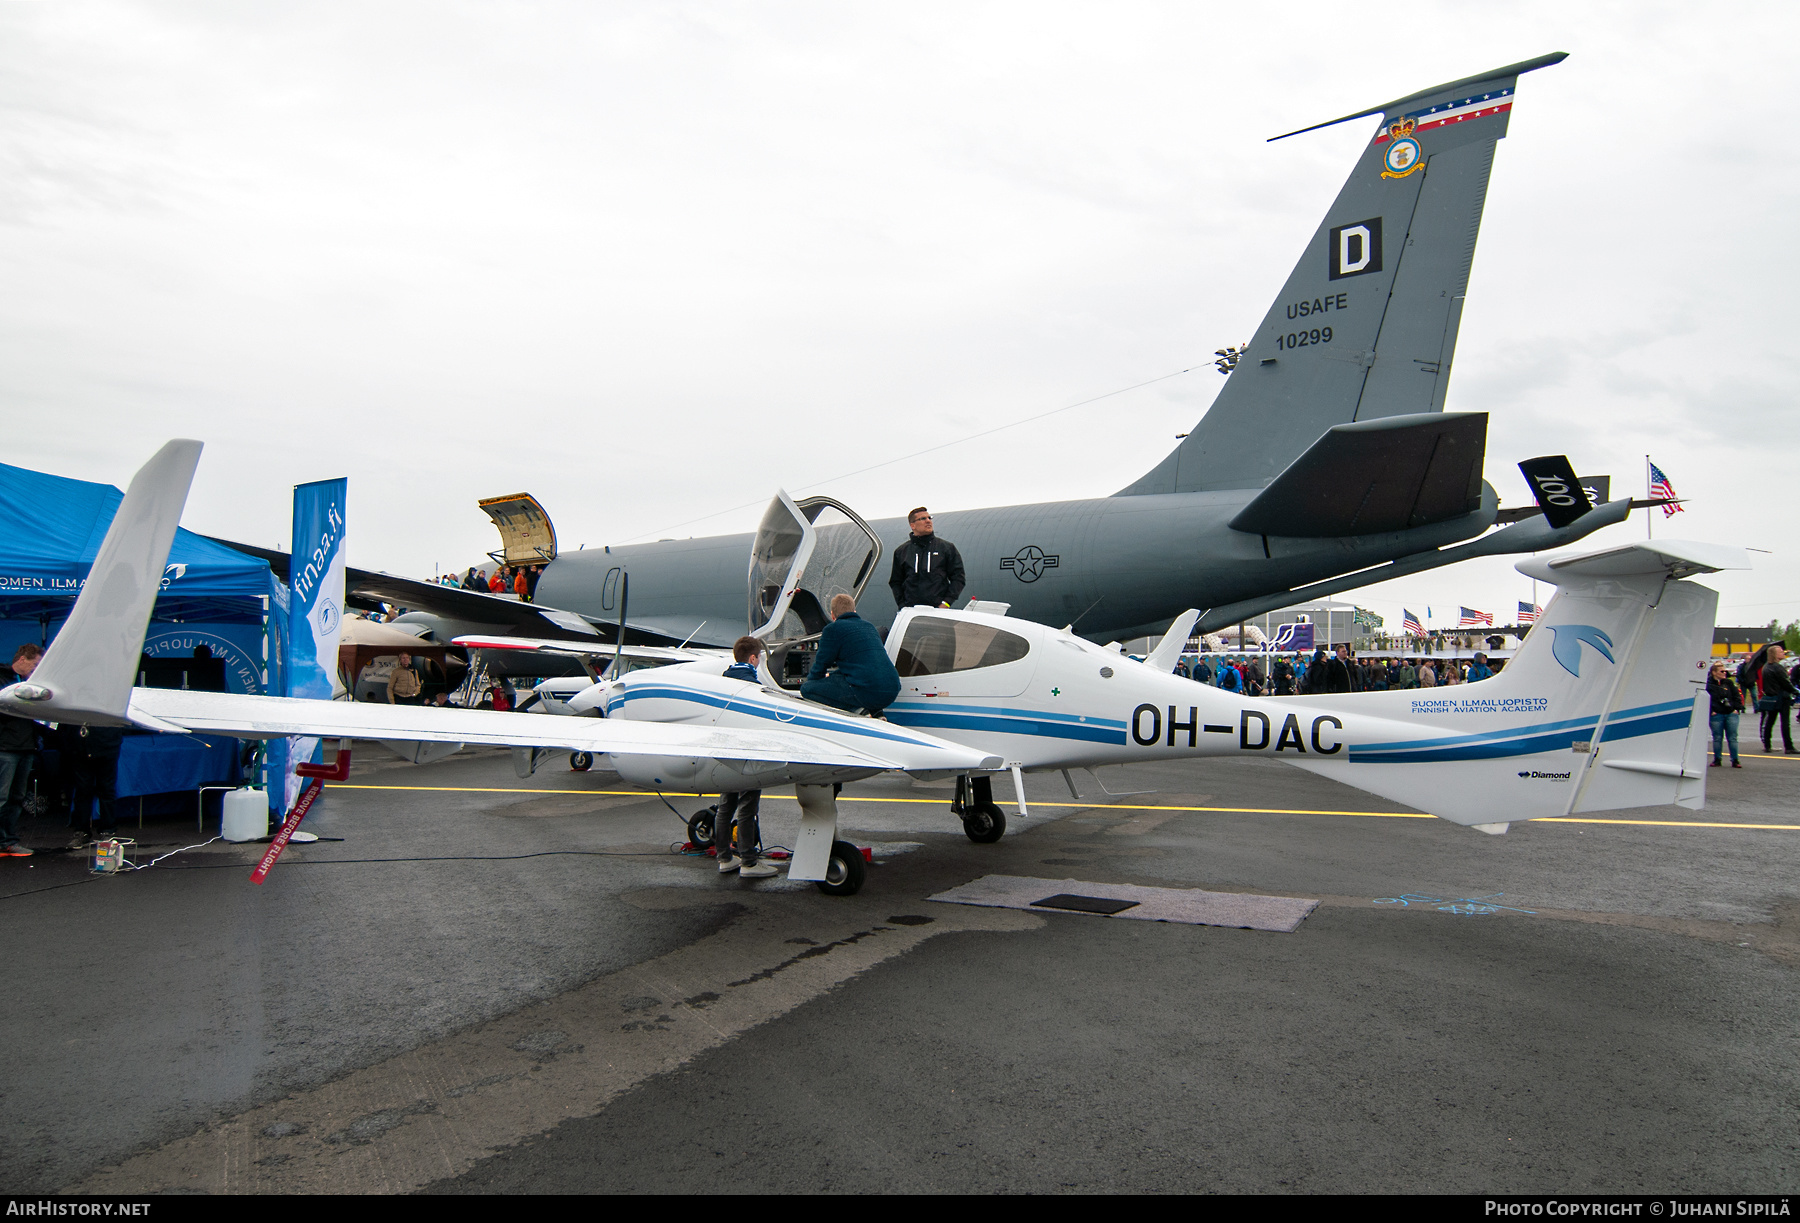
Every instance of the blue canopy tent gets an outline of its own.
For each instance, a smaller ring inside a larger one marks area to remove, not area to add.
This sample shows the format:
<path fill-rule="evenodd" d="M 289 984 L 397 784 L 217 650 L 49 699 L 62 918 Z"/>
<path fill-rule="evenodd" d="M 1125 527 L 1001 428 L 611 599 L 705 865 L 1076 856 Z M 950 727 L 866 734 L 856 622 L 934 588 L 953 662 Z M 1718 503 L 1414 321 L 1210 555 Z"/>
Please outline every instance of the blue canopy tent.
<path fill-rule="evenodd" d="M 20 643 L 51 644 L 71 610 L 123 496 L 117 488 L 0 464 L 0 661 L 10 660 Z M 224 660 L 227 690 L 255 694 L 280 691 L 280 631 L 288 594 L 265 562 L 184 530 L 177 530 L 145 642 L 145 653 L 155 657 L 191 657 L 200 645 Z M 231 739 L 129 734 L 120 760 L 119 797 L 150 795 L 239 780 L 238 744 Z"/>

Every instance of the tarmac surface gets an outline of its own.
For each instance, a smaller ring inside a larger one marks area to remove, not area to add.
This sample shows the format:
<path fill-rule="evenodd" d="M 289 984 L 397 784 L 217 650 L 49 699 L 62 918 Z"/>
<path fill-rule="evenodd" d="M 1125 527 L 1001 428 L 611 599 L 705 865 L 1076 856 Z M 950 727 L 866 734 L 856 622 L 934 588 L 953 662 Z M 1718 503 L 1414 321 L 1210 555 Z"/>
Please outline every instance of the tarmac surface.
<path fill-rule="evenodd" d="M 262 847 L 211 843 L 123 877 L 93 877 L 75 853 L 0 860 L 0 907 L 13 971 L 0 1010 L 10 1052 L 0 1070 L 0 1182 L 8 1192 L 1325 1191 L 1789 1193 L 1800 1187 L 1800 758 L 1747 756 L 1744 770 L 1712 769 L 1706 811 L 1656 808 L 1480 835 L 1269 761 L 1211 761 L 1132 768 L 1109 787 L 1155 792 L 1112 798 L 1079 773 L 1080 803 L 1055 775 L 1027 778 L 1032 816 L 1014 817 L 997 845 L 971 844 L 947 810 L 950 788 L 881 779 L 846 790 L 841 827 L 876 857 L 858 897 L 827 898 L 808 884 L 720 877 L 711 860 L 670 854 L 686 833 L 662 801 L 553 764 L 520 781 L 504 751 L 474 751 L 416 768 L 360 743 L 350 783 L 330 786 L 307 826 L 336 840 L 291 848 L 261 888 L 247 882 Z M 1293 934 L 947 904 L 927 897 L 992 873 L 1318 899 Z M 138 861 L 201 839 L 172 819 L 139 832 Z M 782 844 L 798 824 L 791 795 L 764 799 L 764 842 Z M 24 828 L 29 845 L 58 846 L 65 831 L 46 820 Z"/>

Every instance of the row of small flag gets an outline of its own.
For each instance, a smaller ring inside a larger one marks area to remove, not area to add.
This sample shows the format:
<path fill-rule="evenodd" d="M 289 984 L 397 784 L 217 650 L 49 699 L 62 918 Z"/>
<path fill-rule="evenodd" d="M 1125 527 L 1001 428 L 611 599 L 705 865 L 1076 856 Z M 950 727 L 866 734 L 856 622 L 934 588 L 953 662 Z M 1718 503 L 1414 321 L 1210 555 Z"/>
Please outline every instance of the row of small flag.
<path fill-rule="evenodd" d="M 1494 613 L 1460 606 L 1457 628 L 1494 627 Z M 1522 601 L 1518 601 L 1515 623 L 1522 625 L 1536 623 L 1542 613 L 1542 606 Z M 1425 636 L 1427 631 L 1417 616 L 1408 609 L 1403 609 L 1403 631 L 1408 635 Z"/>

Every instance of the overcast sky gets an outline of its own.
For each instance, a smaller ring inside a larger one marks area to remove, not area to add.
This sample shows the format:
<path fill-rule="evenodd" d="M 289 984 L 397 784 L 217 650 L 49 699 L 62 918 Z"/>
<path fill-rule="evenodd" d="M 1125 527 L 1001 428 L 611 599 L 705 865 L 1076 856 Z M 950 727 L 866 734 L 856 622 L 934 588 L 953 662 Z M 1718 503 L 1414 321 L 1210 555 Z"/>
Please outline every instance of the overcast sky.
<path fill-rule="evenodd" d="M 1486 475 L 1508 504 L 1528 500 L 1515 461 L 1553 451 L 1641 496 L 1646 452 L 1691 503 L 1656 533 L 1766 547 L 1753 574 L 1717 576 L 1725 624 L 1800 617 L 1800 568 L 1792 552 L 1797 188 L 1792 5 L 894 4 L 459 4 L 11 3 L 0 7 L 0 374 L 6 462 L 119 485 L 168 436 L 207 442 L 185 526 L 285 548 L 293 483 L 349 476 L 351 564 L 420 576 L 473 562 L 498 541 L 475 499 L 527 489 L 546 503 L 566 548 L 749 529 L 775 487 L 836 495 L 868 517 L 1111 494 L 1157 463 L 1219 391 L 1212 350 L 1249 337 L 1376 124 L 1372 118 L 1270 145 L 1266 137 L 1551 50 L 1571 58 L 1521 79 L 1509 137 L 1499 145 L 1447 406 L 1491 413 Z M 1531 585 L 1495 558 L 1345 595 L 1397 620 L 1402 605 L 1453 618 L 1458 603 L 1506 613 Z M 1193 371 L 908 462 L 844 473 L 1183 370 Z M 1642 538 L 1643 513 L 1592 540 Z"/>

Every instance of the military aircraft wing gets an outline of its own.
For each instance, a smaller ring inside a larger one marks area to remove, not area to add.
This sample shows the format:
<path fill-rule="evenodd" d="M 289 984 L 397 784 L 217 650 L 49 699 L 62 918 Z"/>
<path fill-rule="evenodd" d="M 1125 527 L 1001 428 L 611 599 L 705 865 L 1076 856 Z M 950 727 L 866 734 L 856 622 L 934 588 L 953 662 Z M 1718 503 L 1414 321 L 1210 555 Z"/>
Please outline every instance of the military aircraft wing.
<path fill-rule="evenodd" d="M 599 637 L 599 631 L 585 618 L 562 609 L 520 601 L 516 598 L 350 567 L 346 569 L 346 602 L 352 607 L 374 611 L 387 604 L 428 612 L 465 624 L 488 625 L 549 638 L 572 640 Z M 268 562 L 277 577 L 287 581 L 290 557 L 287 552 L 209 536 L 212 541 Z M 651 636 L 667 636 L 655 630 L 641 630 Z M 640 631 L 628 623 L 627 633 Z"/>
<path fill-rule="evenodd" d="M 621 647 L 610 643 L 598 642 L 585 643 L 565 640 L 482 634 L 454 637 L 452 644 L 468 649 L 488 649 L 543 653 L 560 656 L 611 660 L 617 653 L 633 659 L 669 664 L 731 657 L 731 650 L 711 647 L 676 647 L 626 644 Z"/>

